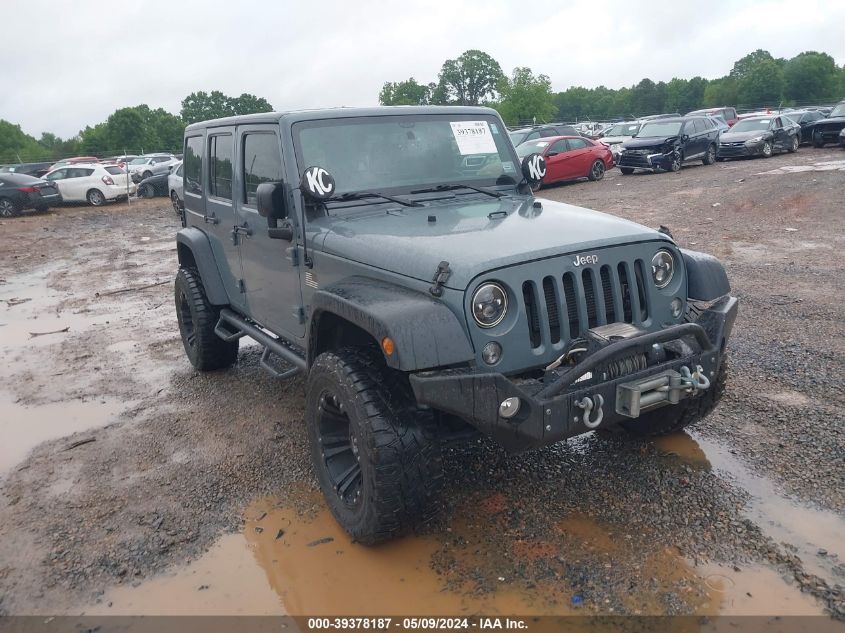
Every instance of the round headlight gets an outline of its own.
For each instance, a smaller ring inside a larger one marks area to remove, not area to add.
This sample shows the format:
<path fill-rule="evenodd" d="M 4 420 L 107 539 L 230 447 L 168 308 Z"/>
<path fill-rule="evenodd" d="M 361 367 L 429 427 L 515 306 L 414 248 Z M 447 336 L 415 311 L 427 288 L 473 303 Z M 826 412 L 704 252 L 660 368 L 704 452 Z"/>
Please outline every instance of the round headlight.
<path fill-rule="evenodd" d="M 475 292 L 472 299 L 472 311 L 474 319 L 481 327 L 488 328 L 492 327 L 500 323 L 504 318 L 507 308 L 507 295 L 503 288 L 497 284 L 493 283 L 484 283 Z"/>
<path fill-rule="evenodd" d="M 674 259 L 671 253 L 665 250 L 660 250 L 652 257 L 652 273 L 655 284 L 658 288 L 665 288 L 671 281 L 674 274 Z"/>

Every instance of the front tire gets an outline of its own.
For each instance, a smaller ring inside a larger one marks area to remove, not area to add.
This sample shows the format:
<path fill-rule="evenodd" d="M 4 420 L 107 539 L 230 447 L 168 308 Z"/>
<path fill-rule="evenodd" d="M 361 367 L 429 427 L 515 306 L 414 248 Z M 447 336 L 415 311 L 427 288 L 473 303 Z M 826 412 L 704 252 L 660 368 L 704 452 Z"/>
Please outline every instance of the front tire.
<path fill-rule="evenodd" d="M 590 170 L 587 176 L 590 181 L 596 181 L 600 180 L 604 177 L 606 169 L 603 161 L 597 159 L 592 165 Z"/>
<path fill-rule="evenodd" d="M 628 175 L 633 174 L 634 170 L 633 168 L 625 167 L 620 167 L 620 172 L 621 170 L 622 175 Z"/>
<path fill-rule="evenodd" d="M 86 194 L 86 198 L 89 204 L 96 207 L 104 205 L 106 201 L 104 194 L 100 191 L 96 189 L 92 189 Z"/>
<path fill-rule="evenodd" d="M 138 195 L 143 198 L 153 198 L 155 195 L 155 191 L 152 185 L 148 184 L 143 184 L 140 189 Z"/>
<path fill-rule="evenodd" d="M 142 180 L 152 177 L 153 173 L 150 171 L 144 171 L 141 179 Z"/>
<path fill-rule="evenodd" d="M 712 381 L 711 387 L 699 396 L 685 400 L 674 406 L 665 406 L 642 415 L 638 418 L 622 422 L 619 424 L 624 430 L 633 435 L 650 437 L 671 434 L 700 421 L 712 412 L 720 400 L 724 392 L 728 374 L 728 361 L 726 356 L 722 361 L 717 375 Z"/>
<path fill-rule="evenodd" d="M 220 309 L 210 304 L 207 297 L 198 271 L 193 268 L 180 268 L 175 279 L 175 303 L 180 332 L 185 351 L 192 365 L 199 371 L 209 371 L 226 368 L 234 364 L 237 358 L 239 343 L 237 339 L 230 342 L 225 341 L 216 335 L 214 330 L 219 319 Z"/>
<path fill-rule="evenodd" d="M 670 166 L 670 172 L 676 173 L 680 171 L 682 164 L 682 158 L 679 153 L 675 153 L 672 159 Z"/>
<path fill-rule="evenodd" d="M 771 142 L 765 141 L 762 147 L 762 154 L 766 159 L 772 156 L 773 151 Z"/>
<path fill-rule="evenodd" d="M 818 133 L 814 133 L 813 137 L 812 142 L 814 148 L 822 148 L 825 144 L 822 135 Z"/>
<path fill-rule="evenodd" d="M 391 539 L 435 514 L 436 502 L 442 479 L 442 464 L 439 444 L 424 435 L 425 413 L 418 410 L 405 376 L 386 367 L 376 353 L 362 348 L 322 353 L 315 361 L 308 376 L 305 415 L 313 462 L 321 489 L 332 513 L 338 522 L 356 541 L 369 545 Z"/>

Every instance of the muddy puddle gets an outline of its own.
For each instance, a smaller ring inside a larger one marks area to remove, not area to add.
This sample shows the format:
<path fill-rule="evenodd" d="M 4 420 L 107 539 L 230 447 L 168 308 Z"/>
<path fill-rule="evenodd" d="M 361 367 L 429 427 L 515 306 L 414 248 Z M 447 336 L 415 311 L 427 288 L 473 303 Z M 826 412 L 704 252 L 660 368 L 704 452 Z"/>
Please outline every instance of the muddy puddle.
<path fill-rule="evenodd" d="M 655 546 L 649 553 L 630 546 L 624 537 L 586 516 L 574 515 L 552 526 L 544 537 L 514 538 L 507 552 L 502 551 L 499 540 L 485 537 L 485 529 L 501 529 L 494 521 L 484 526 L 462 518 L 439 534 L 410 536 L 373 548 L 351 542 L 316 495 L 310 493 L 293 508 L 271 499 L 260 500 L 246 509 L 242 533 L 222 537 L 207 554 L 190 565 L 134 587 L 121 587 L 105 595 L 87 614 L 285 613 L 292 615 L 509 615 L 536 616 L 584 614 L 613 614 L 661 615 L 667 613 L 663 596 L 672 589 L 683 604 L 682 612 L 700 615 L 821 615 L 822 609 L 816 601 L 785 582 L 776 571 L 761 567 L 737 568 L 712 565 L 693 567 L 672 547 Z M 588 605 L 564 572 L 565 565 L 588 565 L 595 568 L 629 565 L 643 581 L 629 584 L 622 600 L 623 609 L 601 604 Z M 524 565 L 547 566 L 546 578 L 527 583 L 519 578 Z M 479 504 L 484 512 L 495 512 L 504 497 L 492 496 Z"/>
<path fill-rule="evenodd" d="M 762 532 L 778 543 L 782 543 L 801 558 L 805 571 L 819 576 L 832 585 L 842 583 L 841 578 L 832 569 L 845 561 L 845 520 L 834 513 L 804 506 L 780 493 L 771 481 L 752 472 L 724 447 L 713 441 L 703 437 L 682 432 L 653 440 L 659 452 L 699 467 L 710 469 L 726 474 L 752 496 L 751 501 L 745 509 L 746 516 L 761 528 Z"/>

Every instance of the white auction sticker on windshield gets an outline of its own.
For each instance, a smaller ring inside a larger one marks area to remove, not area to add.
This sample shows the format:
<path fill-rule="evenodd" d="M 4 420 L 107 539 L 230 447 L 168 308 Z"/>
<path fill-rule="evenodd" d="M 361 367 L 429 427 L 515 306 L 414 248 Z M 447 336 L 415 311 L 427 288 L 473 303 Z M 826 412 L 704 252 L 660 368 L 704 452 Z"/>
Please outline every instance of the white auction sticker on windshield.
<path fill-rule="evenodd" d="M 450 122 L 455 139 L 458 145 L 459 150 L 462 155 L 481 154 L 488 154 L 497 153 L 497 149 L 488 124 L 486 121 L 461 121 L 457 122 Z"/>

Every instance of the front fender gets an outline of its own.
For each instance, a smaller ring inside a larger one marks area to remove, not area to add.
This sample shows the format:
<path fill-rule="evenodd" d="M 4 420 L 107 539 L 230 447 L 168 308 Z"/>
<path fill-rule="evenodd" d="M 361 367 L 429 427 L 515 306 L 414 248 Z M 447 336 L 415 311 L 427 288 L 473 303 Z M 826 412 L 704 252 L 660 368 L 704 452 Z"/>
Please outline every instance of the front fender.
<path fill-rule="evenodd" d="M 211 245 L 205 233 L 194 227 L 181 228 L 177 233 L 177 249 L 180 266 L 195 266 L 199 272 L 206 295 L 212 305 L 226 305 L 230 303 L 212 252 Z"/>
<path fill-rule="evenodd" d="M 693 300 L 710 301 L 728 294 L 731 290 L 727 275 L 721 262 L 714 256 L 684 249 L 680 249 L 683 257 L 688 277 L 688 298 Z"/>
<path fill-rule="evenodd" d="M 311 318 L 309 322 L 309 341 L 315 324 L 323 313 L 330 313 L 348 321 L 368 333 L 379 345 L 386 336 L 394 341 L 395 352 L 385 356 L 388 366 L 403 371 L 420 370 L 466 363 L 474 359 L 473 349 L 455 314 L 444 303 L 425 294 L 383 281 L 356 276 L 315 292 L 311 300 Z"/>

